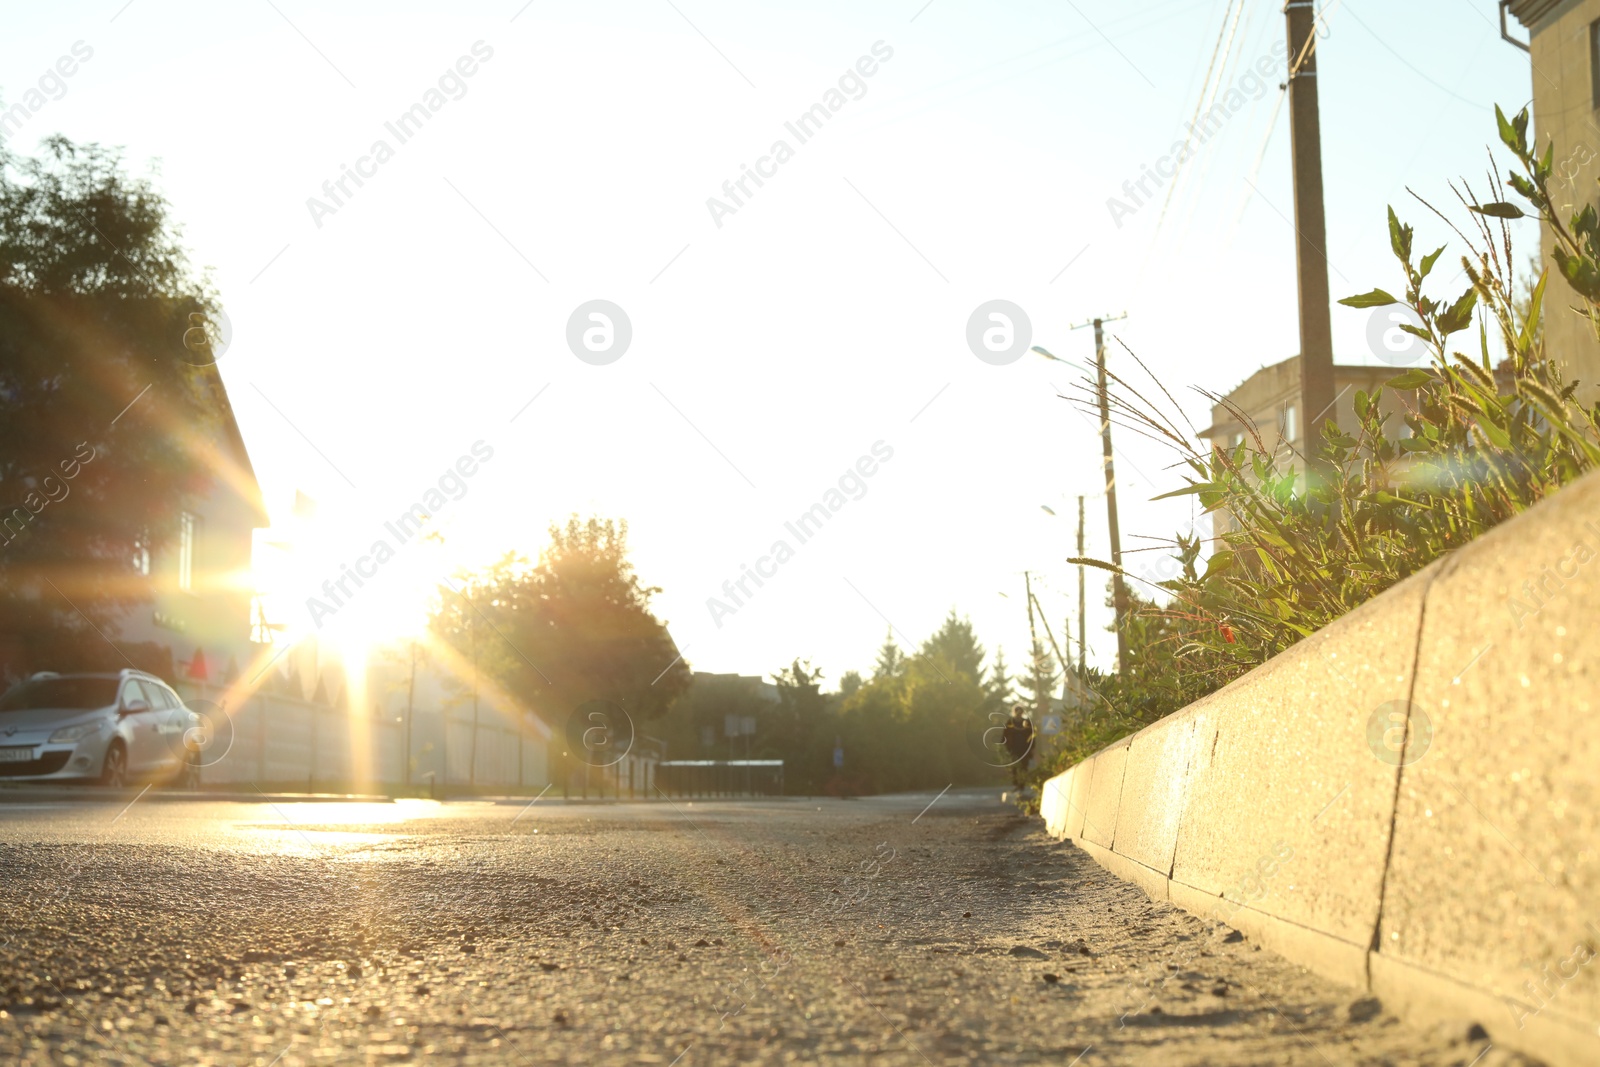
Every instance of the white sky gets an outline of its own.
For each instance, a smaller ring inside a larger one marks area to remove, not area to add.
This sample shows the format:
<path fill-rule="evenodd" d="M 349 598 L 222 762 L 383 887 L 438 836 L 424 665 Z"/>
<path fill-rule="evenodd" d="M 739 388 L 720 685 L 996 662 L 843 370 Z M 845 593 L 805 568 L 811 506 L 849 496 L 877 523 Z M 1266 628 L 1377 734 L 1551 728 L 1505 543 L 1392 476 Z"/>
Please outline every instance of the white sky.
<path fill-rule="evenodd" d="M 480 438 L 496 453 L 436 518 L 447 543 L 388 566 L 330 626 L 397 627 L 436 572 L 513 548 L 536 554 L 548 522 L 575 511 L 627 518 L 640 576 L 664 589 L 656 604 L 695 669 L 767 673 L 808 655 L 834 680 L 847 668 L 868 669 L 888 619 L 915 643 L 954 605 L 1018 666 L 1028 634 L 1020 572 L 1033 570 L 1057 637 L 1075 603 L 1073 495 L 1099 491 L 1099 442 L 1091 424 L 1055 395 L 1073 372 L 1033 356 L 1000 368 L 980 362 L 965 345 L 967 319 L 982 301 L 1010 299 L 1030 315 L 1034 342 L 1075 361 L 1092 359 L 1091 331 L 1068 328 L 1098 313 L 1129 312 L 1114 328 L 1205 426 L 1207 411 L 1188 385 L 1223 390 L 1297 350 L 1286 107 L 1246 196 L 1277 96 L 1276 84 L 1232 118 L 1187 165 L 1159 231 L 1159 202 L 1114 225 L 1105 203 L 1181 137 L 1221 24 L 1226 0 L 989 4 L 968 0 L 893 3 L 560 2 L 379 3 L 111 1 L 28 6 L 10 14 L 0 44 L 0 95 L 11 105 L 79 39 L 95 52 L 11 143 L 26 151 L 48 132 L 116 145 L 171 198 L 196 263 L 212 268 L 235 334 L 221 367 L 275 518 L 286 519 L 296 487 L 322 502 L 300 577 L 334 577 Z M 1445 181 L 1464 174 L 1480 185 L 1496 102 L 1514 111 L 1530 97 L 1528 55 L 1501 41 L 1488 0 L 1333 4 L 1319 57 L 1333 298 L 1398 283 L 1382 220 L 1386 202 L 1418 225 L 1420 246 L 1451 236 L 1403 188 L 1446 202 Z M 1147 501 L 1178 484 L 1163 450 L 1123 434 L 1117 456 L 1124 534 L 1168 535 L 1190 516 L 1188 503 Z M 606 367 L 580 362 L 564 342 L 569 314 L 596 297 L 620 304 L 633 322 L 632 347 Z M 894 454 L 814 540 L 801 546 L 783 530 L 880 439 Z M 802 146 L 784 129 L 880 40 L 894 52 L 819 134 Z M 480 40 L 494 53 L 409 144 L 384 130 Z M 714 627 L 705 601 L 783 536 L 797 552 L 746 606 Z M 705 202 L 782 137 L 796 154 L 718 229 Z M 319 229 L 305 202 L 382 137 L 396 153 Z M 1284 36 L 1279 0 L 1246 0 L 1225 85 Z M 1371 363 L 1364 313 L 1334 308 L 1338 360 Z M 1090 657 L 1111 662 L 1103 584 L 1091 574 Z M 1104 506 L 1090 500 L 1089 553 L 1106 555 Z M 309 626 L 303 606 L 280 596 L 286 623 Z"/>

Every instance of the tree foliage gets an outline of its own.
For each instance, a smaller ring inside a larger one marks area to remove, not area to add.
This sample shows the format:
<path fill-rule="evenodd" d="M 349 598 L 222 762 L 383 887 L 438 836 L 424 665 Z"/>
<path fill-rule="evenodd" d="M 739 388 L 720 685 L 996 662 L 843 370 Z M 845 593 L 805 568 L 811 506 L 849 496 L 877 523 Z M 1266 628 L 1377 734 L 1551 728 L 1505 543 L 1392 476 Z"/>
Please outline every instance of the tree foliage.
<path fill-rule="evenodd" d="M 953 611 L 912 656 L 902 655 L 890 636 L 882 647 L 873 677 L 838 700 L 836 729 L 845 749 L 844 786 L 856 792 L 882 792 L 998 781 L 999 770 L 988 761 L 980 744 L 992 710 L 1009 695 L 1009 686 L 985 669 L 985 653 L 969 622 Z M 1005 679 L 1004 663 L 997 658 L 999 678 Z"/>
<path fill-rule="evenodd" d="M 563 526 L 553 524 L 548 530 L 549 544 L 535 565 L 516 553 L 439 591 L 439 601 L 431 621 L 432 631 L 461 658 L 475 658 L 478 668 L 560 731 L 578 706 L 594 700 L 611 701 L 628 713 L 638 728 L 661 715 L 688 686 L 690 673 L 665 627 L 650 609 L 650 598 L 661 590 L 641 584 L 627 555 L 627 523 L 574 516 Z"/>
<path fill-rule="evenodd" d="M 905 670 L 905 657 L 896 643 L 891 629 L 886 634 L 884 644 L 880 647 L 873 671 L 873 680 L 898 676 Z"/>
<path fill-rule="evenodd" d="M 155 550 L 173 536 L 180 501 L 207 491 L 212 472 L 200 453 L 226 403 L 205 334 L 191 332 L 191 314 L 216 312 L 215 293 L 189 266 L 169 205 L 148 181 L 128 177 L 116 152 L 56 137 L 36 159 L 0 152 L 0 525 L 0 671 L 18 672 L 40 666 L 125 666 L 123 659 L 94 630 L 114 634 L 117 610 L 144 593 L 128 568 L 136 543 Z"/>

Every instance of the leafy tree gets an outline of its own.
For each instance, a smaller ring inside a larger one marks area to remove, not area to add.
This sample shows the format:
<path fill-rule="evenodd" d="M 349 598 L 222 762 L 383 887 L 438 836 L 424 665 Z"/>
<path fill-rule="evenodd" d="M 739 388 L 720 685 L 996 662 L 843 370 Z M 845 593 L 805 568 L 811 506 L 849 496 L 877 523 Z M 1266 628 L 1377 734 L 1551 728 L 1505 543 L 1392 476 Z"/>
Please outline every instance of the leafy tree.
<path fill-rule="evenodd" d="M 689 685 L 690 672 L 662 622 L 650 611 L 650 598 L 661 590 L 641 585 L 626 554 L 627 523 L 573 516 L 566 525 L 549 527 L 550 543 L 535 566 L 513 553 L 452 589 L 444 587 L 430 626 L 440 639 L 460 657 L 476 655 L 479 668 L 560 731 L 579 706 L 594 700 L 612 701 L 629 714 L 637 728 L 661 715 Z"/>
<path fill-rule="evenodd" d="M 902 656 L 890 636 L 880 651 L 878 666 L 870 680 L 839 696 L 837 727 L 846 749 L 845 781 L 856 791 L 893 791 L 995 781 L 997 773 L 980 745 L 995 696 L 992 673 L 987 679 L 983 667 L 984 653 L 969 622 L 952 611 L 938 630 L 924 641 L 913 656 Z M 997 658 L 1001 699 L 1009 697 L 1009 682 L 1002 658 Z"/>
<path fill-rule="evenodd" d="M 830 772 L 832 741 L 828 700 L 821 692 L 822 669 L 812 667 L 809 660 L 795 659 L 790 666 L 773 674 L 772 679 L 778 688 L 779 702 L 772 716 L 772 727 L 764 739 L 763 753 L 777 755 L 785 760 L 786 789 L 817 793 Z"/>
<path fill-rule="evenodd" d="M 848 670 L 841 677 L 839 694 L 841 698 L 847 698 L 862 686 L 863 680 L 859 672 L 854 670 Z"/>
<path fill-rule="evenodd" d="M 909 787 L 910 776 L 918 769 L 907 766 L 903 745 L 908 732 L 908 710 L 904 702 L 905 680 L 900 674 L 877 675 L 839 701 L 836 718 L 837 730 L 845 750 L 844 784 L 854 793 L 895 790 Z"/>
<path fill-rule="evenodd" d="M 147 181 L 128 177 L 113 151 L 53 137 L 38 158 L 15 157 L 0 147 L 0 673 L 19 674 L 39 666 L 111 667 L 127 664 L 95 630 L 114 635 L 119 610 L 146 594 L 129 574 L 136 546 L 153 553 L 175 536 L 177 512 L 185 498 L 206 492 L 211 474 L 203 449 L 227 404 L 206 331 L 194 329 L 191 314 L 214 315 L 216 294 L 190 269 L 166 200 Z"/>

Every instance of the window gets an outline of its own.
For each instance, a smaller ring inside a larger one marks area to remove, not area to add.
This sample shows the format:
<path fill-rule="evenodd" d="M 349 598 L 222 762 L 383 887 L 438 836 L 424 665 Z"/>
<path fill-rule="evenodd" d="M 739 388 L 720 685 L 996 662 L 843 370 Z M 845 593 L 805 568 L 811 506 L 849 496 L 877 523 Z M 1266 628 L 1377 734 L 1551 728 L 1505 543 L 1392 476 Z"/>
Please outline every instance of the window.
<path fill-rule="evenodd" d="M 1593 109 L 1600 109 L 1600 19 L 1590 23 L 1589 30 L 1591 88 L 1591 101 Z"/>
<path fill-rule="evenodd" d="M 114 679 L 69 676 L 50 678 L 37 678 L 22 682 L 7 691 L 0 699 L 0 712 L 32 710 L 86 710 L 110 706 L 116 702 L 116 683 Z"/>
<path fill-rule="evenodd" d="M 186 511 L 180 513 L 177 562 L 178 571 L 177 580 L 179 589 L 186 592 L 193 592 L 194 565 L 200 522 L 197 516 Z"/>
<path fill-rule="evenodd" d="M 150 558 L 149 545 L 147 537 L 141 534 L 133 543 L 131 558 L 131 564 L 135 572 L 142 576 L 149 576 Z"/>
<path fill-rule="evenodd" d="M 1287 404 L 1284 410 L 1282 437 L 1286 440 L 1293 442 L 1297 437 L 1297 410 L 1295 404 Z"/>

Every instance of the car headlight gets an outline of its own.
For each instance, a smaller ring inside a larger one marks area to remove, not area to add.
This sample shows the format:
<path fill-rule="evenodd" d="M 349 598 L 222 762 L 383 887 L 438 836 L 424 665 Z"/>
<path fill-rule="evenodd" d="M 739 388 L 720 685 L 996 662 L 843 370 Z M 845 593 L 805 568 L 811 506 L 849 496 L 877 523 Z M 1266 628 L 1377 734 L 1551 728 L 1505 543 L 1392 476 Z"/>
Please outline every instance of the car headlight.
<path fill-rule="evenodd" d="M 60 728 L 49 736 L 49 743 L 55 743 L 74 742 L 98 732 L 100 728 L 101 723 L 87 723 Z"/>

